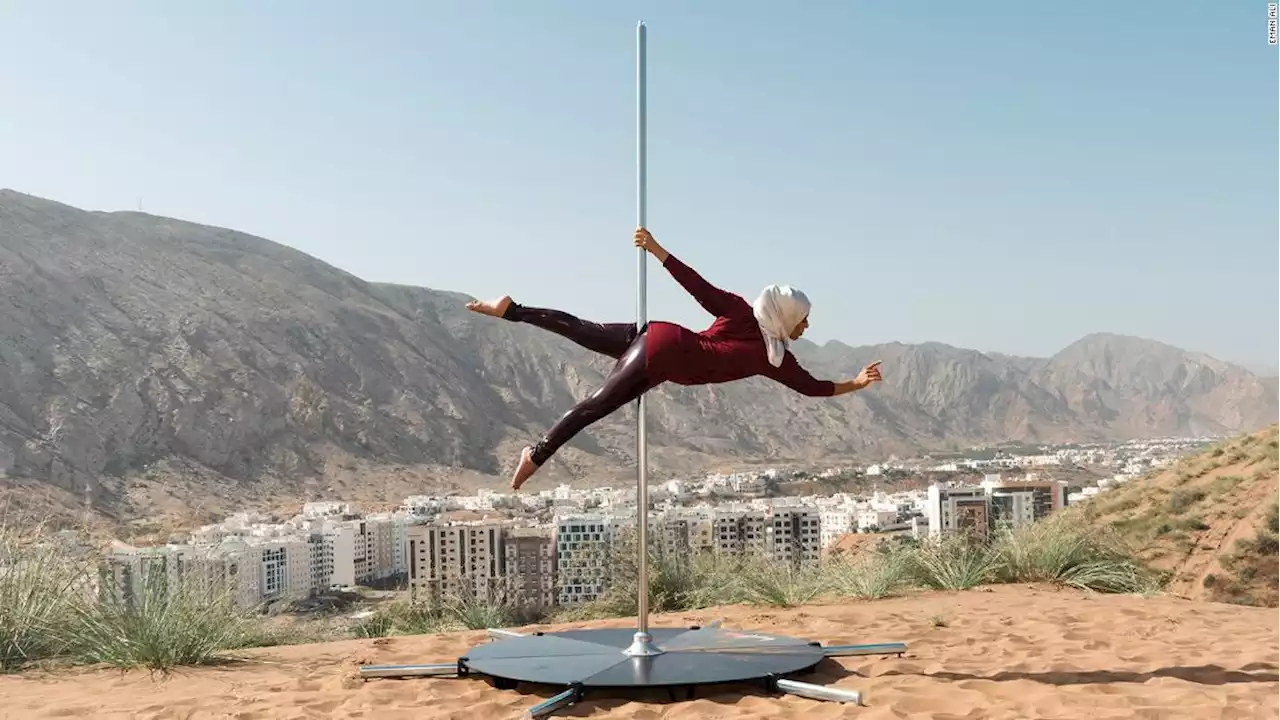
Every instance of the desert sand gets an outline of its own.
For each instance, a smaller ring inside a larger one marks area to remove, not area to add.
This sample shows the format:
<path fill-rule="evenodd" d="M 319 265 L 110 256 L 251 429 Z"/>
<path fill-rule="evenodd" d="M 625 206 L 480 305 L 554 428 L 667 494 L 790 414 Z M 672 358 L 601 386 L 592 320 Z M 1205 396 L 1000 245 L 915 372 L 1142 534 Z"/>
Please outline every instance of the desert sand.
<path fill-rule="evenodd" d="M 763 630 L 840 644 L 903 641 L 910 647 L 905 657 L 858 657 L 824 661 L 818 673 L 800 679 L 862 690 L 865 706 L 840 705 L 787 696 L 770 696 L 746 687 L 703 688 L 694 701 L 671 703 L 665 693 L 589 699 L 560 714 L 565 717 L 710 720 L 714 718 L 934 718 L 938 719 L 1123 718 L 1275 718 L 1279 712 L 1277 610 L 1188 601 L 1169 597 L 1104 596 L 1045 587 L 997 586 L 959 593 L 931 593 L 872 602 L 832 602 L 788 610 L 740 606 L 654 617 L 654 624 L 679 627 L 723 618 L 726 627 Z M 188 719 L 331 718 L 425 719 L 430 718 L 513 718 L 552 692 L 531 688 L 503 692 L 478 679 L 358 679 L 358 665 L 448 662 L 487 637 L 481 631 L 445 635 L 357 640 L 246 651 L 244 660 L 225 666 L 181 670 L 167 676 L 102 669 L 39 671 L 0 678 L 0 718 Z M 623 620 L 573 626 L 629 626 Z"/>

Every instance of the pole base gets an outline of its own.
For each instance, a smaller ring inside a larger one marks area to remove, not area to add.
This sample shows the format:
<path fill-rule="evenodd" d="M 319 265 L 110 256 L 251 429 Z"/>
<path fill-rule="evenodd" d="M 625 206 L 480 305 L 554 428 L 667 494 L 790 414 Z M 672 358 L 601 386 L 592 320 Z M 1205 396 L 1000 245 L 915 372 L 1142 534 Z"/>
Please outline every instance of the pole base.
<path fill-rule="evenodd" d="M 623 651 L 623 654 L 632 657 L 642 657 L 659 655 L 663 653 L 661 649 L 653 643 L 652 638 L 648 632 L 636 632 L 631 645 Z"/>

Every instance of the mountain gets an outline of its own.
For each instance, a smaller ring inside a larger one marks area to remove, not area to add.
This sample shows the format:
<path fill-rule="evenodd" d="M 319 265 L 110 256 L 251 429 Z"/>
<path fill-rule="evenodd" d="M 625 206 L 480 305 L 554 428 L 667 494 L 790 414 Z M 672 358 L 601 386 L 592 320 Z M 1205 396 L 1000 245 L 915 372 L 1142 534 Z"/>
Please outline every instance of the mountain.
<path fill-rule="evenodd" d="M 160 505 L 235 504 L 324 495 L 394 501 L 404 494 L 497 480 L 520 447 L 601 382 L 612 363 L 545 332 L 468 313 L 460 294 L 368 282 L 290 248 L 235 231 L 133 212 L 90 212 L 8 190 L 0 190 L 0 470 L 10 483 L 87 500 L 122 517 L 143 514 Z M 758 378 L 714 387 L 663 387 L 651 394 L 651 463 L 656 474 L 755 460 L 838 458 L 1001 440 L 1047 441 L 1231 432 L 1259 427 L 1277 419 L 1276 392 L 1247 370 L 1152 341 L 1094 334 L 1045 359 L 1008 357 L 935 344 L 862 346 L 797 344 L 797 356 L 818 377 L 849 377 L 870 360 L 882 360 L 886 383 L 852 397 L 814 400 Z M 629 477 L 634 447 L 634 410 L 629 407 L 580 436 L 537 476 L 544 483 L 566 478 L 600 482 Z"/>

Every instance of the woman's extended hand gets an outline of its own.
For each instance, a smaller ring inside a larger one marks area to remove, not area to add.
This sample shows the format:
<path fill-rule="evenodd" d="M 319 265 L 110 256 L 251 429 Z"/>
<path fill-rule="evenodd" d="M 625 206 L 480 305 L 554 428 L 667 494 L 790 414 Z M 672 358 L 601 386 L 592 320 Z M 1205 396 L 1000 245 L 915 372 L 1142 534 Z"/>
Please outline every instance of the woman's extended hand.
<path fill-rule="evenodd" d="M 880 360 L 865 366 L 856 377 L 854 381 L 859 388 L 864 388 L 876 382 L 883 381 L 879 370 Z"/>
<path fill-rule="evenodd" d="M 665 262 L 668 256 L 667 251 L 657 242 L 646 228 L 642 227 L 638 227 L 634 234 L 634 245 L 639 248 L 643 249 L 654 256 L 660 262 Z"/>
<path fill-rule="evenodd" d="M 835 395 L 837 396 L 861 390 L 876 382 L 883 381 L 879 370 L 880 360 L 865 366 L 853 380 L 835 382 Z"/>

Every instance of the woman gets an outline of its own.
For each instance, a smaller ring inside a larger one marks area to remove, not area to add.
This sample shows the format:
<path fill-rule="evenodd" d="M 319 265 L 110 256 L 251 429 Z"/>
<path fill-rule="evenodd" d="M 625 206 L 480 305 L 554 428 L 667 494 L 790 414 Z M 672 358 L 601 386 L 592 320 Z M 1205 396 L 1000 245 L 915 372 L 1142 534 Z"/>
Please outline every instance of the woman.
<path fill-rule="evenodd" d="M 643 226 L 634 232 L 634 244 L 654 256 L 702 307 L 717 318 L 707 330 L 697 333 L 675 324 L 656 321 L 639 328 L 633 323 L 600 324 L 585 321 L 561 311 L 520 306 L 509 297 L 487 302 L 473 301 L 465 306 L 472 311 L 515 322 L 524 322 L 559 334 L 586 348 L 618 360 L 603 386 L 564 415 L 540 442 L 524 449 L 510 484 L 517 491 L 561 446 L 580 431 L 667 380 L 682 385 L 723 383 L 758 375 L 773 379 L 804 395 L 814 397 L 829 397 L 857 391 L 881 380 L 878 361 L 865 367 L 854 380 L 836 382 L 816 380 L 800 366 L 787 346 L 807 330 L 810 302 L 803 293 L 787 286 L 767 286 L 752 306 L 739 296 L 716 288 L 661 247 Z"/>

